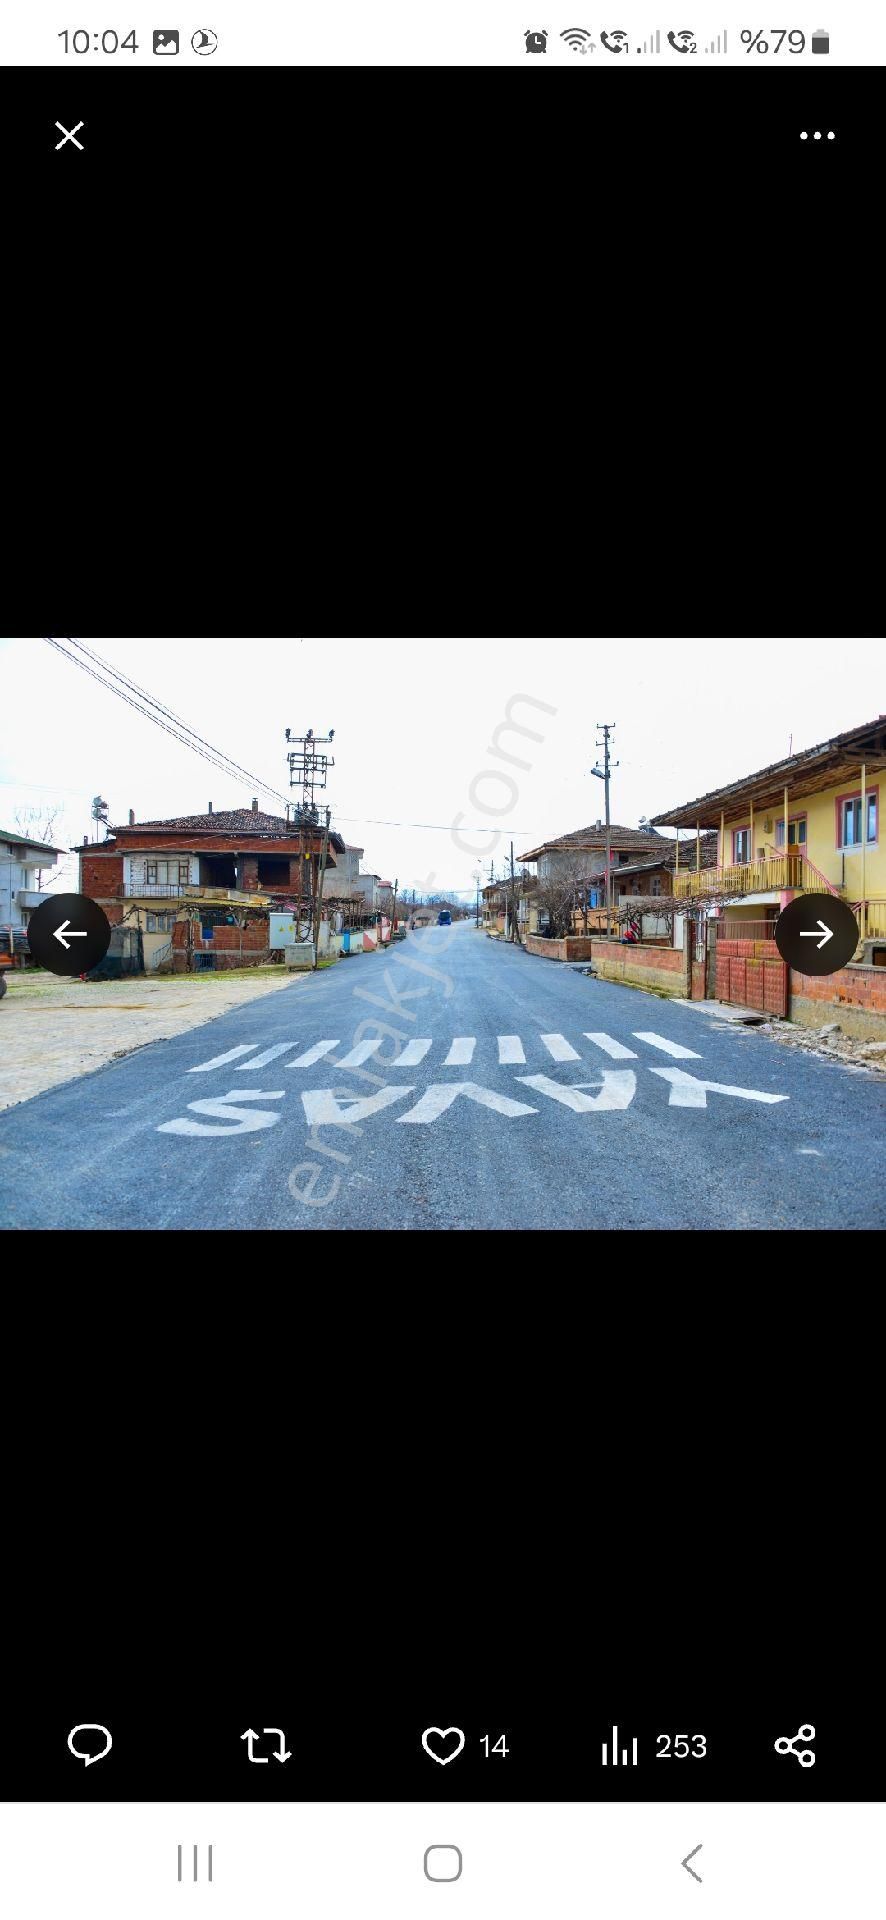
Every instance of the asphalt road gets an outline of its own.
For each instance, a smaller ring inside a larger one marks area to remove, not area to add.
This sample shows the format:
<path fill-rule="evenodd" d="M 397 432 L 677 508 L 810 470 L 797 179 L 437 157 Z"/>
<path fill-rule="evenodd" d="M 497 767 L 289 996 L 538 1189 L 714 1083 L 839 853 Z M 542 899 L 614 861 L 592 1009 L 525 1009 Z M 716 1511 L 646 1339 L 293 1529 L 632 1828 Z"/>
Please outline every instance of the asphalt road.
<path fill-rule="evenodd" d="M 0 1117 L 0 1226 L 9 1229 L 565 1229 L 864 1229 L 886 1223 L 886 1080 L 784 1048 L 760 1031 L 728 1027 L 711 1014 L 598 980 L 492 941 L 463 924 L 420 931 L 384 954 L 349 959 L 289 991 L 273 994 L 17 1106 Z"/>

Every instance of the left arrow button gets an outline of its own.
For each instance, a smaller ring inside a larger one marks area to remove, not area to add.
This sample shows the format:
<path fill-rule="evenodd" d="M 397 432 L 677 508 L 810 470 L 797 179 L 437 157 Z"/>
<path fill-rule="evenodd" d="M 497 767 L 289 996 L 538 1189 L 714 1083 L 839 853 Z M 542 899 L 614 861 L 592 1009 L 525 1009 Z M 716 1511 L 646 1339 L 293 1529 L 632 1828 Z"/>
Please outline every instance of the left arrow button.
<path fill-rule="evenodd" d="M 71 977 L 90 972 L 103 961 L 111 943 L 112 929 L 106 914 L 90 897 L 74 894 L 49 896 L 31 916 L 27 928 L 28 947 L 36 963 L 54 973 Z"/>
<path fill-rule="evenodd" d="M 702 1878 L 689 1863 L 702 1849 L 703 1843 L 699 1843 L 681 1862 L 681 1866 L 700 1884 L 702 1884 Z"/>

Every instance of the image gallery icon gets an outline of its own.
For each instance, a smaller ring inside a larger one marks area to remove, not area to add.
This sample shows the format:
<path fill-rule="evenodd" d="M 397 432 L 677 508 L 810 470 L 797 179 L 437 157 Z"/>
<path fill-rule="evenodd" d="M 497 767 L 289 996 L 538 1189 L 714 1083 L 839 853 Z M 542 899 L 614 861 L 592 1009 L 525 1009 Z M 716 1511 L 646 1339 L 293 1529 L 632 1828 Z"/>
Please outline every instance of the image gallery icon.
<path fill-rule="evenodd" d="M 153 53 L 157 55 L 174 56 L 179 54 L 179 30 L 162 30 L 154 29 L 152 35 Z"/>
<path fill-rule="evenodd" d="M 527 54 L 545 54 L 547 50 L 547 30 L 526 30 L 524 35 Z"/>

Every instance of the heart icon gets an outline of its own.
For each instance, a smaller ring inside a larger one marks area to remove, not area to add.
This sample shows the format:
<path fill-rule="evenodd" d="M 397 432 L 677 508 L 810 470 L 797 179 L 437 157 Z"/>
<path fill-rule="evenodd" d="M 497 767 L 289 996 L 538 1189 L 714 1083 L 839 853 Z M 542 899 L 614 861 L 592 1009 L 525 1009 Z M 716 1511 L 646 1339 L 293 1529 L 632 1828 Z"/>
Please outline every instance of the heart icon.
<path fill-rule="evenodd" d="M 458 1727 L 451 1727 L 444 1729 L 437 1727 L 430 1727 L 422 1733 L 422 1745 L 426 1753 L 439 1764 L 445 1766 L 457 1757 L 465 1746 L 465 1735 Z M 435 1746 L 443 1747 L 443 1751 L 435 1751 Z M 447 1746 L 451 1747 L 451 1751 L 445 1751 Z"/>

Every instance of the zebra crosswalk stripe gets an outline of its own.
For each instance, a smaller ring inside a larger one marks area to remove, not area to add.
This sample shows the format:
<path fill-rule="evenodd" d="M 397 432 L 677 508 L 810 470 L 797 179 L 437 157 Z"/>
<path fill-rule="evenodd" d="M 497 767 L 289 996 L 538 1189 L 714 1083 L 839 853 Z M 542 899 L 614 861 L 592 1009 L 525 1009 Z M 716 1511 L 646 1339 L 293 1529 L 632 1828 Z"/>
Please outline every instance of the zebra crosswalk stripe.
<path fill-rule="evenodd" d="M 338 1068 L 344 1069 L 355 1068 L 361 1065 L 382 1047 L 382 1036 L 360 1040 L 343 1059 L 335 1063 Z"/>
<path fill-rule="evenodd" d="M 610 1057 L 614 1059 L 637 1059 L 637 1054 L 604 1032 L 586 1032 L 584 1037 L 588 1039 Z"/>
<path fill-rule="evenodd" d="M 462 1037 L 453 1038 L 449 1051 L 443 1064 L 449 1066 L 471 1064 L 476 1045 L 476 1037 Z"/>
<path fill-rule="evenodd" d="M 420 1063 L 434 1044 L 431 1038 L 414 1038 L 409 1041 L 400 1055 L 391 1063 L 393 1067 L 402 1068 L 412 1067 Z"/>
<path fill-rule="evenodd" d="M 211 1071 L 256 1050 L 257 1043 L 239 1045 L 189 1069 L 189 1073 L 202 1073 Z"/>
<path fill-rule="evenodd" d="M 633 1037 L 674 1058 L 685 1059 L 701 1059 L 700 1055 L 653 1032 L 635 1032 Z"/>
<path fill-rule="evenodd" d="M 540 1034 L 541 1041 L 547 1049 L 553 1060 L 560 1062 L 581 1060 L 581 1056 L 561 1034 Z"/>
<path fill-rule="evenodd" d="M 288 1042 L 286 1043 L 279 1043 L 270 1047 L 256 1057 L 242 1063 L 235 1071 L 239 1072 L 259 1070 L 269 1064 L 282 1055 L 290 1051 L 296 1046 L 298 1042 Z"/>
<path fill-rule="evenodd" d="M 307 1068 L 311 1066 L 334 1050 L 339 1044 L 337 1039 L 319 1041 L 294 1060 L 287 1062 L 287 1069 Z"/>
<path fill-rule="evenodd" d="M 498 1052 L 499 1064 L 503 1065 L 512 1064 L 526 1064 L 526 1057 L 522 1042 L 519 1036 L 507 1035 L 498 1037 Z"/>

